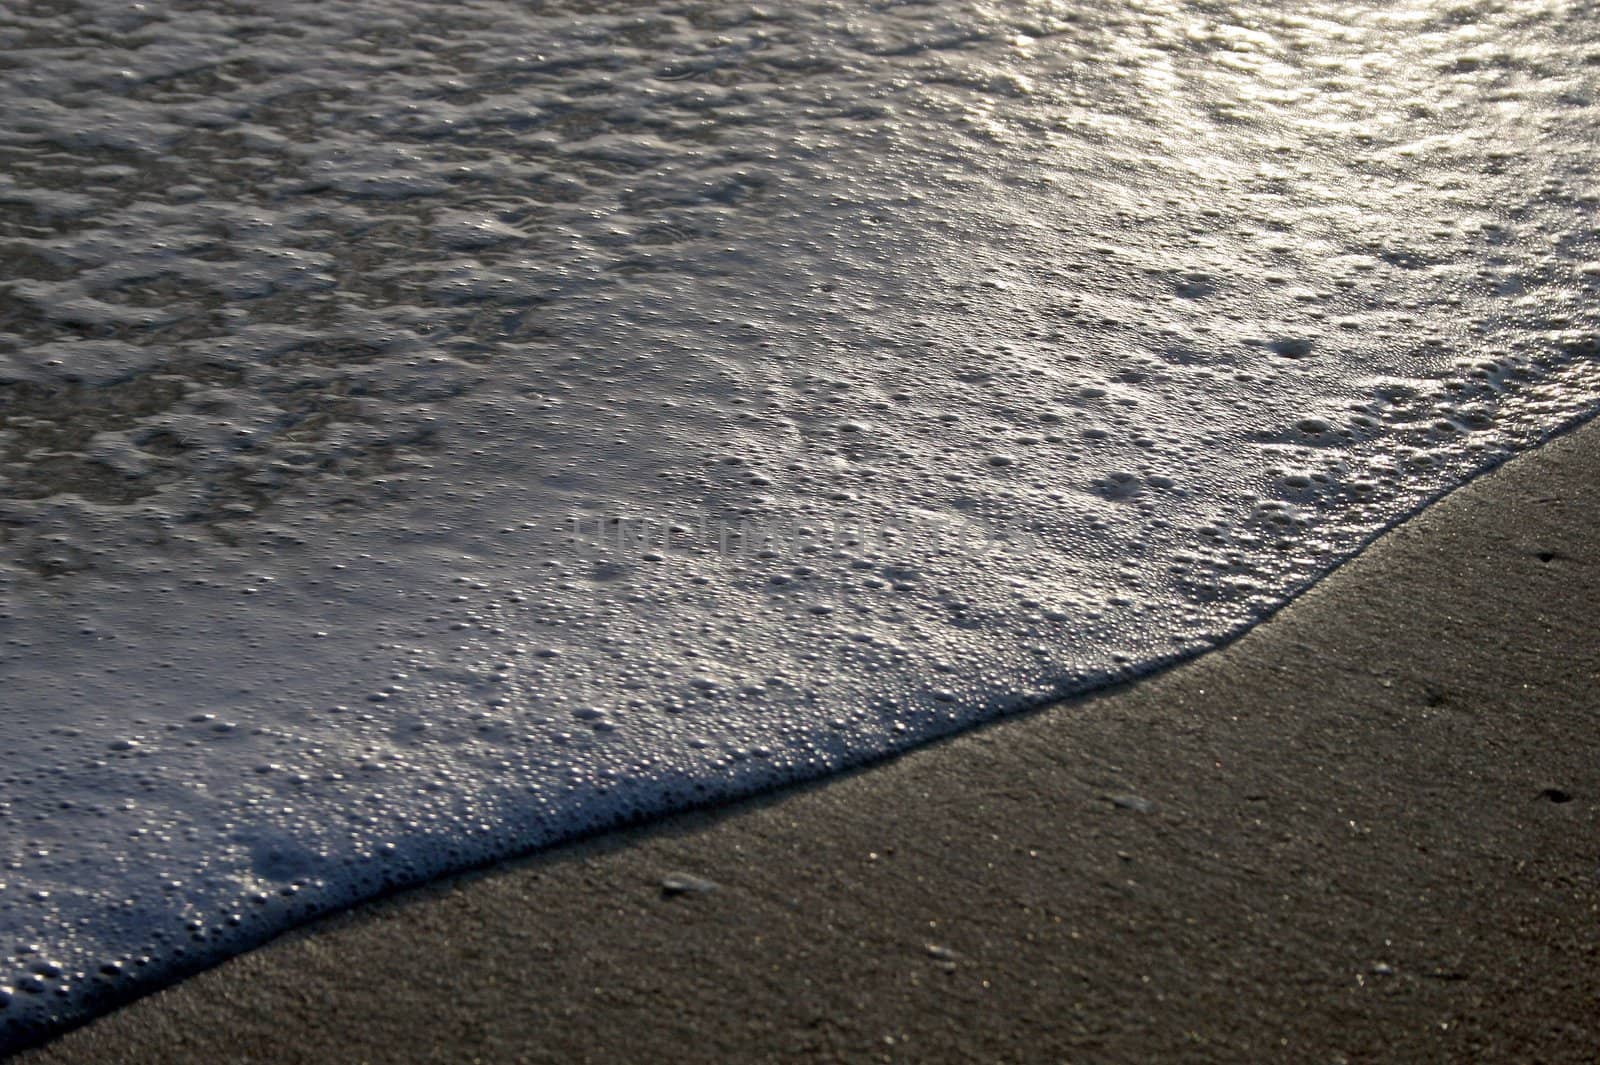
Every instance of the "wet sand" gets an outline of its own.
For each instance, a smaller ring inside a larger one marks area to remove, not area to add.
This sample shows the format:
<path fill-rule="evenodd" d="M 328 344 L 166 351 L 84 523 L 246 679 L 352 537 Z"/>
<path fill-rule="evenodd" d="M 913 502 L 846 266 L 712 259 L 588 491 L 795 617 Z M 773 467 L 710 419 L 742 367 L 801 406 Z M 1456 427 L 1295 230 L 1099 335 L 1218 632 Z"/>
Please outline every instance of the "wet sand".
<path fill-rule="evenodd" d="M 1476 481 L 1421 513 L 1235 644 L 1153 678 L 958 737 L 844 778 L 604 836 L 382 901 L 297 932 L 21 1056 L 24 1062 L 792 1061 L 1475 1060 L 1594 1061 L 1600 1050 L 1600 423 L 1587 426 Z"/>

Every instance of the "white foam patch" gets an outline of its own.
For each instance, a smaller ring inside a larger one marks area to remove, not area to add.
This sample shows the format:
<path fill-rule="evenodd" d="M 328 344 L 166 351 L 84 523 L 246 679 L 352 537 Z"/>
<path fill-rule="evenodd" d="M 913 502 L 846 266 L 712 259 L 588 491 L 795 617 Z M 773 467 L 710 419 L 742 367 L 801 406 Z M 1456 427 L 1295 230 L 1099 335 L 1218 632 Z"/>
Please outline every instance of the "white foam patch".
<path fill-rule="evenodd" d="M 1082 5 L 340 3 L 142 4 L 57 1 L 0 11 L 0 705 L 0 985 L 5 1041 L 22 1041 L 327 909 L 384 889 L 617 821 L 817 774 L 1195 652 L 1241 629 L 1422 501 L 1590 409 L 1595 399 L 1597 30 L 1562 6 L 1473 4 L 1292 16 L 1260 3 L 1176 13 L 1166 3 Z"/>

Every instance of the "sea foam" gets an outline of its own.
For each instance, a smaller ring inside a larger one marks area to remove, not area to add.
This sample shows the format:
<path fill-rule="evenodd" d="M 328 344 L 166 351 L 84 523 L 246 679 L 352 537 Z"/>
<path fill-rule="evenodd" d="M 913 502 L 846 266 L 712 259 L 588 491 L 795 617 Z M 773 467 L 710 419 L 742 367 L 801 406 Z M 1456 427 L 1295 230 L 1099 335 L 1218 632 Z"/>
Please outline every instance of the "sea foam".
<path fill-rule="evenodd" d="M 1600 30 L 1563 5 L 1333 6 L 1319 19 L 1270 5 L 848 3 L 112 3 L 9 3 L 0 14 L 0 771 L 0 1026 L 15 1045 L 337 905 L 597 827 L 827 772 L 1202 651 L 1261 617 L 1420 503 L 1593 409 L 1600 252 L 1593 230 Z"/>

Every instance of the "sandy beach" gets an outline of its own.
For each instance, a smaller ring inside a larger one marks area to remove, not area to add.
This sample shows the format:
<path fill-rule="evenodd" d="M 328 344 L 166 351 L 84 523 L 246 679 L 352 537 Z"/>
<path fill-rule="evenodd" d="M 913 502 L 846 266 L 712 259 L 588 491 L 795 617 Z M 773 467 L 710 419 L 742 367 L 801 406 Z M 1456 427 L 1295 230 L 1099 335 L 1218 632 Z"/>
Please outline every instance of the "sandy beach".
<path fill-rule="evenodd" d="M 1600 1060 L 1595 606 L 1600 432 L 1579 430 L 1426 510 L 1425 504 L 1600 407 L 1599 23 L 1582 4 L 1444 4 L 695 3 L 75 0 L 0 5 L 0 1006 L 0 1057 L 69 1062 L 1399 1060 Z"/>
<path fill-rule="evenodd" d="M 375 903 L 291 934 L 21 1056 L 28 1065 L 109 1062 L 913 1061 L 1364 1060 L 1592 1061 L 1600 1047 L 1600 759 L 1596 757 L 1600 704 L 1600 426 L 1589 424 L 1433 504 L 1235 644 L 1149 679 L 967 734 L 845 777 L 585 841 Z"/>

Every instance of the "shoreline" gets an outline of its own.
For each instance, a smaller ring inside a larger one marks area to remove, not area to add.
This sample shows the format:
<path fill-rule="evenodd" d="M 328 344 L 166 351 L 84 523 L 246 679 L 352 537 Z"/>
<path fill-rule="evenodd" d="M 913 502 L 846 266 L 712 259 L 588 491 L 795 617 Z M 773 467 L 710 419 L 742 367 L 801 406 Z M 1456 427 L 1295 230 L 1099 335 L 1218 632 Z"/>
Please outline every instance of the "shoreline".
<path fill-rule="evenodd" d="M 307 926 L 18 1056 L 18 1062 L 385 1061 L 831 1060 L 1456 1059 L 1591 1060 L 1600 1046 L 1600 830 L 1600 422 L 1590 422 L 1508 462 L 1426 507 L 1249 632 L 1217 650 L 1130 683 L 959 734 L 860 771 L 591 838 L 373 902 Z"/>

